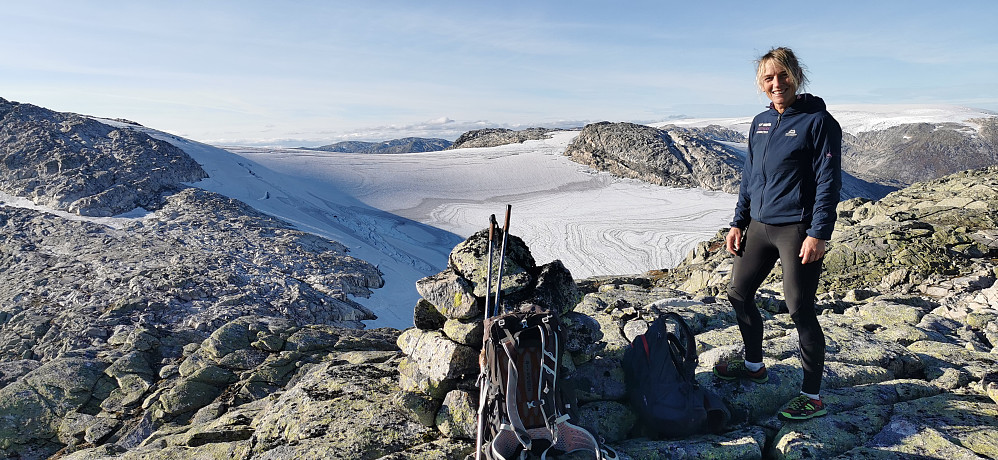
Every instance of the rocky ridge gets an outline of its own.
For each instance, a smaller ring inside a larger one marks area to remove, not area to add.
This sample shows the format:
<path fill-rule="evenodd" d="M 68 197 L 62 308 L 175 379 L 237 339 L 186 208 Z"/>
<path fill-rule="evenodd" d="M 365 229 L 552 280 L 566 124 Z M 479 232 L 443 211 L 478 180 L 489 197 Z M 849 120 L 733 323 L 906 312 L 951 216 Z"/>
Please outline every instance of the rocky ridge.
<path fill-rule="evenodd" d="M 738 193 L 741 165 L 744 161 L 736 150 L 704 136 L 701 132 L 670 126 L 661 129 L 637 124 L 601 122 L 587 125 L 566 149 L 565 155 L 577 162 L 621 177 L 638 179 L 658 185 L 689 188 L 696 187 L 733 193 Z"/>
<path fill-rule="evenodd" d="M 264 364 L 264 353 L 242 351 L 230 356 L 216 347 L 239 347 L 239 340 L 211 347 L 221 361 L 210 366 L 203 359 L 179 369 L 184 357 L 228 324 L 246 316 L 257 318 L 250 341 L 265 350 L 310 354 L 314 350 L 289 337 L 306 326 L 330 331 L 351 328 L 338 335 L 364 335 L 358 330 L 373 314 L 350 297 L 367 295 L 384 284 L 377 267 L 349 256 L 342 244 L 293 229 L 292 225 L 260 213 L 243 203 L 184 185 L 180 180 L 194 180 L 204 173 L 184 152 L 127 129 L 120 130 L 91 119 L 4 101 L 1 150 L 5 154 L 0 189 L 26 194 L 42 204 L 63 203 L 60 208 L 85 214 L 132 210 L 138 204 L 157 210 L 141 218 L 104 220 L 108 225 L 28 209 L 0 206 L 0 402 L 0 458 L 45 458 L 86 446 L 105 446 L 109 452 L 136 447 L 156 429 L 189 420 L 194 412 L 220 397 L 242 371 L 262 365 L 267 372 L 254 378 L 244 393 L 262 397 L 282 386 L 289 367 L 307 365 L 308 356 Z M 134 187 L 143 202 L 117 201 L 113 190 Z M 69 190 L 85 190 L 93 199 L 68 202 Z M 28 193 L 18 186 L 23 183 L 36 184 Z M 118 179 L 103 180 L 110 170 Z M 98 207 L 75 207 L 84 201 Z M 195 171 L 185 177 L 177 171 Z"/>
<path fill-rule="evenodd" d="M 547 138 L 549 133 L 555 130 L 546 128 L 530 128 L 516 131 L 504 128 L 488 128 L 469 131 L 458 137 L 448 149 L 487 147 L 493 147 L 516 143 L 520 143 L 530 140 L 537 140 Z"/>
<path fill-rule="evenodd" d="M 0 206 L 0 262 L 5 268 L 0 277 L 0 414 L 12 415 L 0 418 L 0 457 L 46 458 L 69 445 L 114 443 L 117 449 L 135 447 L 157 428 L 188 420 L 195 410 L 223 398 L 223 390 L 262 397 L 282 387 L 289 369 L 306 364 L 309 358 L 281 356 L 267 361 L 267 351 L 313 352 L 312 345 L 285 345 L 289 336 L 306 327 L 323 330 L 356 329 L 374 316 L 348 296 L 365 296 L 384 283 L 376 267 L 348 256 L 343 245 L 292 229 L 288 224 L 260 214 L 242 203 L 195 189 L 188 189 L 167 198 L 165 206 L 152 215 L 117 229 L 84 221 L 71 221 L 35 211 Z M 231 323 L 247 315 L 264 324 L 238 338 L 230 337 Z M 197 356 L 183 363 L 209 336 L 227 334 L 211 351 L 218 362 Z M 244 380 L 245 391 L 235 389 L 239 373 L 260 367 L 267 373 Z M 256 349 L 233 352 L 261 340 Z"/>
<path fill-rule="evenodd" d="M 0 98 L 0 181 L 0 191 L 29 198 L 36 204 L 87 216 L 110 216 L 130 211 L 138 207 L 150 210 L 159 208 L 163 203 L 163 197 L 185 187 L 184 183 L 195 182 L 208 176 L 203 169 L 187 155 L 175 146 L 134 130 L 116 128 L 81 115 L 56 112 L 31 105 L 12 102 Z"/>
<path fill-rule="evenodd" d="M 998 164 L 998 116 L 971 120 L 979 129 L 973 130 L 962 124 L 948 123 L 933 124 L 927 123 L 906 124 L 882 130 L 843 134 L 843 168 L 857 176 L 873 182 L 899 187 L 903 187 L 916 182 L 929 180 L 960 171 L 985 167 Z"/>
<path fill-rule="evenodd" d="M 451 146 L 453 143 L 444 139 L 407 137 L 380 142 L 345 141 L 319 147 L 305 148 L 309 150 L 314 150 L 331 152 L 377 154 L 417 153 L 444 150 Z"/>

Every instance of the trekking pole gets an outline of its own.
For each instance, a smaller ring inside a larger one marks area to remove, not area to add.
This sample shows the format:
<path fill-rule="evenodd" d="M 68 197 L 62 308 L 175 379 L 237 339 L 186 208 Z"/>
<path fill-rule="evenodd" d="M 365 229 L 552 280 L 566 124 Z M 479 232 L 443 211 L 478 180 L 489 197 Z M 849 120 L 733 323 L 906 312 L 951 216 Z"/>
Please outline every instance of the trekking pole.
<path fill-rule="evenodd" d="M 483 418 L 487 397 L 487 391 L 485 387 L 485 383 L 486 376 L 484 363 L 479 360 L 480 372 L 478 381 L 479 397 L 479 404 L 477 418 L 476 441 L 476 452 L 475 456 L 476 460 L 481 460 L 481 455 L 483 440 L 484 422 Z M 485 320 L 489 319 L 491 290 L 493 253 L 494 241 L 494 232 L 498 225 L 494 214 L 490 215 L 488 245 L 488 259 L 486 277 L 486 289 L 483 325 Z"/>
<path fill-rule="evenodd" d="M 500 296 L 502 280 L 502 274 L 506 252 L 506 248 L 509 226 L 511 209 L 511 205 L 507 204 L 503 230 L 502 233 L 502 242 L 500 251 L 497 284 L 495 295 L 494 307 L 496 310 L 496 314 L 498 314 L 500 307 Z"/>
<path fill-rule="evenodd" d="M 490 215 L 488 242 L 488 259 L 486 277 L 485 313 L 484 314 L 486 320 L 489 316 L 490 310 L 490 301 L 492 285 L 493 254 L 494 240 L 494 232 L 498 225 L 496 221 L 495 214 Z"/>

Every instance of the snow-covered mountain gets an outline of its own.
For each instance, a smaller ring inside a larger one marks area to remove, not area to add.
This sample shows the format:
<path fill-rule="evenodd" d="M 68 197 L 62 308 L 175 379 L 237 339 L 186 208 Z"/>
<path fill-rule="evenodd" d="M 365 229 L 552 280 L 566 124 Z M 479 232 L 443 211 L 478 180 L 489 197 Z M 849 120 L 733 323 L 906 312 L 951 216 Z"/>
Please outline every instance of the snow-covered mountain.
<path fill-rule="evenodd" d="M 968 129 L 980 130 L 982 120 L 998 117 L 998 112 L 958 106 L 906 104 L 850 104 L 836 105 L 829 105 L 828 110 L 839 123 L 845 133 L 855 135 L 866 132 L 882 130 L 906 124 L 925 123 L 932 123 L 936 124 L 951 123 L 962 125 Z M 671 124 L 679 126 L 698 127 L 716 125 L 740 132 L 747 136 L 753 116 L 745 117 L 713 118 L 690 118 L 650 124 L 659 127 Z"/>

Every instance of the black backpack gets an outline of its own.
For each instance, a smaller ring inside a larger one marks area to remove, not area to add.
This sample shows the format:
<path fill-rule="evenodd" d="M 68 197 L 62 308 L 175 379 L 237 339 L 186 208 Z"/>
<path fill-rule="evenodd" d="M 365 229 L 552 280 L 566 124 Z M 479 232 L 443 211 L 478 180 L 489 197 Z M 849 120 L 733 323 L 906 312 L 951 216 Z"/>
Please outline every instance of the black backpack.
<path fill-rule="evenodd" d="M 716 433 L 722 431 L 730 418 L 730 413 L 720 397 L 700 387 L 694 378 L 698 360 L 694 335 L 682 317 L 673 312 L 666 312 L 650 324 L 646 333 L 636 337 L 625 350 L 622 360 L 630 406 L 639 418 L 639 428 L 644 430 L 643 434 L 654 437 L 680 437 L 709 432 Z"/>
<path fill-rule="evenodd" d="M 603 446 L 585 429 L 569 422 L 571 407 L 563 401 L 562 378 L 559 374 L 563 345 L 563 333 L 557 317 L 550 311 L 533 305 L 526 311 L 506 313 L 486 319 L 482 362 L 484 366 L 480 388 L 483 393 L 479 407 L 482 452 L 487 459 L 506 460 L 530 456 L 543 457 L 582 450 L 591 451 L 597 460 L 612 460 L 618 458 L 613 450 Z"/>

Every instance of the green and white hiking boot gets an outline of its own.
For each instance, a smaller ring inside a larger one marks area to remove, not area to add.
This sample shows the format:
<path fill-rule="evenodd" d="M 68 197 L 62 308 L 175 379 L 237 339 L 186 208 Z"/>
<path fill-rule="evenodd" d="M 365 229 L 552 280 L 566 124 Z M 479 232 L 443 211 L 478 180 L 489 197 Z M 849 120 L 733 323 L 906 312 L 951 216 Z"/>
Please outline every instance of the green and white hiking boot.
<path fill-rule="evenodd" d="M 724 363 L 719 363 L 713 367 L 713 371 L 714 375 L 724 380 L 734 380 L 742 378 L 750 380 L 756 383 L 764 383 L 769 380 L 768 371 L 765 366 L 754 372 L 748 370 L 743 360 L 734 360 Z"/>
<path fill-rule="evenodd" d="M 778 415 L 781 420 L 788 421 L 794 421 L 805 420 L 826 415 L 827 411 L 825 406 L 821 400 L 815 400 L 802 394 L 792 399 Z"/>

